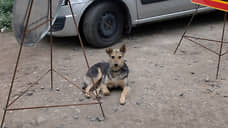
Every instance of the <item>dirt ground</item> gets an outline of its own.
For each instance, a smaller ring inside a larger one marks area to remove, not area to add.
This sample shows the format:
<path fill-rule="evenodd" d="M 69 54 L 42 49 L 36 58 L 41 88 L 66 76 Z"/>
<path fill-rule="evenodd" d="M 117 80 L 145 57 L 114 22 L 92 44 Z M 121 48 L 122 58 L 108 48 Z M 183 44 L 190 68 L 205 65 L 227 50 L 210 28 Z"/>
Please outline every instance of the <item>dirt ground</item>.
<path fill-rule="evenodd" d="M 217 56 L 186 40 L 185 39 L 176 55 L 172 55 L 174 50 L 189 18 L 189 17 L 145 25 L 134 28 L 131 34 L 123 37 L 121 41 L 112 47 L 119 48 L 124 42 L 127 46 L 127 62 L 130 68 L 129 85 L 131 89 L 127 97 L 127 103 L 123 107 L 119 103 L 119 99 L 121 91 L 117 90 L 112 91 L 111 95 L 102 98 L 104 110 L 107 118 L 103 121 L 97 120 L 101 113 L 98 105 L 76 107 L 56 108 L 43 109 L 8 112 L 5 123 L 5 128 L 84 128 L 88 127 L 95 128 L 186 128 L 228 128 L 228 73 L 228 56 L 223 56 L 222 61 L 219 79 L 215 80 L 216 67 L 218 58 Z M 24 96 L 11 106 L 11 108 L 47 105 L 66 104 L 90 102 L 94 100 L 84 98 L 80 90 L 54 74 L 54 91 L 50 90 L 50 73 L 27 92 Z M 34 47 L 24 47 L 22 56 L 11 99 L 16 98 L 19 94 L 42 74 L 49 69 L 49 49 L 48 36 Z M 74 38 L 54 38 L 54 68 L 66 76 L 77 84 L 82 85 L 83 76 L 87 70 L 78 39 Z M 0 52 L 0 120 L 2 119 L 2 113 L 5 105 L 19 46 L 16 41 L 12 33 L 0 33 L 0 40 L 1 43 Z M 212 38 L 220 40 L 223 22 L 223 13 L 217 12 L 212 13 L 200 15 L 196 18 L 188 33 L 192 35 Z M 93 64 L 100 61 L 107 61 L 108 58 L 104 49 L 96 49 L 86 46 L 89 63 Z M 201 43 L 218 51 L 219 44 L 209 43 L 205 41 Z M 224 40 L 228 41 L 228 37 L 226 35 Z M 224 51 L 228 49 L 225 45 Z M 225 31 L 228 32 L 228 27 Z"/>

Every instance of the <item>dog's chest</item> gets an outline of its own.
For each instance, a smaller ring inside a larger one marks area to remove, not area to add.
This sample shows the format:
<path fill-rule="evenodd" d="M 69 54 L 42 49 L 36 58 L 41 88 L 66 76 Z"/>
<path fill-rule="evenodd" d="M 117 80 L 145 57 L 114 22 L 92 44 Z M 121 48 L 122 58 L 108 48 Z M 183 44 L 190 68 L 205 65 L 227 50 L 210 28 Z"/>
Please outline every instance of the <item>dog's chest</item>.
<path fill-rule="evenodd" d="M 123 79 L 123 76 L 124 74 L 120 72 L 112 72 L 108 74 L 108 79 L 112 81 L 119 81 Z"/>
<path fill-rule="evenodd" d="M 127 79 L 124 77 L 124 73 L 118 72 L 113 72 L 109 74 L 108 75 L 108 79 L 106 80 L 106 84 L 107 84 L 109 88 L 118 87 L 123 87 L 124 85 L 124 79 Z"/>

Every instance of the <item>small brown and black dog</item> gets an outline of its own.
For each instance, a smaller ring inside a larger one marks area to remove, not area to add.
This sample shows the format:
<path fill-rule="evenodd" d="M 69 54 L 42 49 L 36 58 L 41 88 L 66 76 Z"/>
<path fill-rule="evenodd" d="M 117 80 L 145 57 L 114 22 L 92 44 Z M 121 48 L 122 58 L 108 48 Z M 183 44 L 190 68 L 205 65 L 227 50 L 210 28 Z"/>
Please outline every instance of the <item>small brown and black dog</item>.
<path fill-rule="evenodd" d="M 97 91 L 98 95 L 99 94 L 101 90 L 105 96 L 109 95 L 110 93 L 109 89 L 121 87 L 123 89 L 121 95 L 120 100 L 120 104 L 123 105 L 126 103 L 126 96 L 129 88 L 128 85 L 128 77 L 129 71 L 128 67 L 124 58 L 126 53 L 126 46 L 124 45 L 122 45 L 120 49 L 116 49 L 108 48 L 106 50 L 107 55 L 108 53 L 109 58 L 109 62 L 103 62 L 97 63 L 90 68 L 86 74 L 84 78 L 84 84 L 83 89 L 84 89 L 86 93 L 85 95 L 90 98 L 89 91 L 93 89 L 94 91 L 95 95 Z M 95 85 L 93 85 L 93 83 L 91 79 L 91 77 L 93 78 Z M 95 88 L 98 90 L 94 90 Z"/>

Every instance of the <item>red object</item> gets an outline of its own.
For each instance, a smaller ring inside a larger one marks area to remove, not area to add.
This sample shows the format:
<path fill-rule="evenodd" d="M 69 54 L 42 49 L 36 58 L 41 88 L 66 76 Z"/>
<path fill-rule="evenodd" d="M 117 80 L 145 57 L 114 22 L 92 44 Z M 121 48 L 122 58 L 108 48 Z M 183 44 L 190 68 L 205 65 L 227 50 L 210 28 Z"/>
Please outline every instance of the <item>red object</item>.
<path fill-rule="evenodd" d="M 218 9 L 219 10 L 225 11 L 228 12 L 228 0 L 192 0 L 192 3 L 200 4 L 206 6 Z"/>

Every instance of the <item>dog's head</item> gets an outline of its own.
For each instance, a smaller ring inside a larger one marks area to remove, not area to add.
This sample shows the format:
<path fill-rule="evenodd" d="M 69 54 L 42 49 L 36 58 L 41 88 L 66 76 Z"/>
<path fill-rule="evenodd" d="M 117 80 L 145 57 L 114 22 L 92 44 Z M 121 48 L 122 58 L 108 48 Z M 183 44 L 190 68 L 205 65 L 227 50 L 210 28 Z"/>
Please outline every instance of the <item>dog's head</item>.
<path fill-rule="evenodd" d="M 122 66 L 123 68 L 125 60 L 124 58 L 126 53 L 126 47 L 127 46 L 123 45 L 118 49 L 107 48 L 106 50 L 106 52 L 109 56 L 110 60 L 109 59 L 110 67 L 113 71 L 117 71 L 121 69 Z"/>

